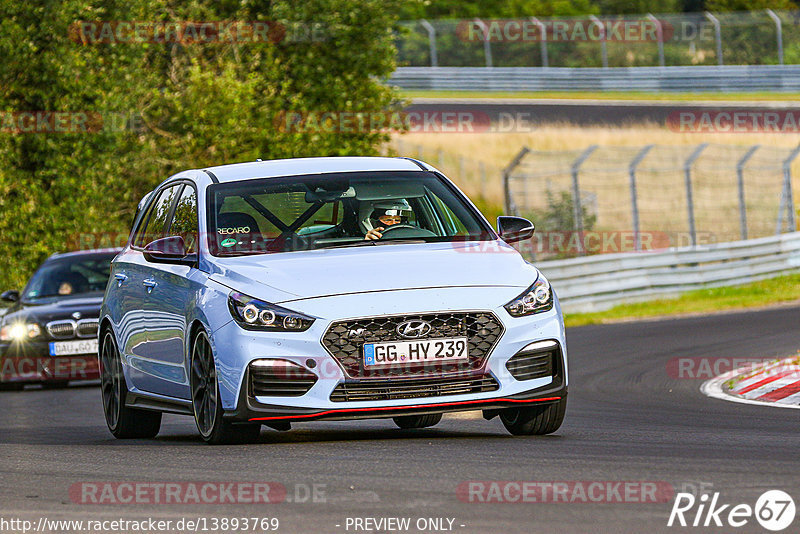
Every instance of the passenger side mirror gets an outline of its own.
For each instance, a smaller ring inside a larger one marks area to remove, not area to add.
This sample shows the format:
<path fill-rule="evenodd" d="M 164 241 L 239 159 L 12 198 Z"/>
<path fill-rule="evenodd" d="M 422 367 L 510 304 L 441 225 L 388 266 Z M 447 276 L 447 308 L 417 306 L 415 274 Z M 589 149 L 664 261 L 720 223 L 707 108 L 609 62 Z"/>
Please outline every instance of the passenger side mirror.
<path fill-rule="evenodd" d="M 533 223 L 525 218 L 510 216 L 498 216 L 497 221 L 498 234 L 501 238 L 508 243 L 516 242 L 529 239 L 533 236 L 535 228 Z"/>
<path fill-rule="evenodd" d="M 197 258 L 195 254 L 187 254 L 184 240 L 182 236 L 171 236 L 155 240 L 146 245 L 144 249 L 144 256 L 147 261 L 157 263 L 174 264 L 192 266 L 196 266 Z"/>
<path fill-rule="evenodd" d="M 15 302 L 19 301 L 20 296 L 19 291 L 15 290 L 8 290 L 0 294 L 0 298 L 4 301 L 11 302 Z"/>

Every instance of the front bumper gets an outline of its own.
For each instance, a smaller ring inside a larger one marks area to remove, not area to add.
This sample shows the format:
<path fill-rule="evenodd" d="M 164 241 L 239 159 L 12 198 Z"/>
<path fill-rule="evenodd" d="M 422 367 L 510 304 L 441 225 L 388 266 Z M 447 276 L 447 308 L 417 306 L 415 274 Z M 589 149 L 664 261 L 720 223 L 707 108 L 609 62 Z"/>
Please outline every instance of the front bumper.
<path fill-rule="evenodd" d="M 360 379 L 350 378 L 343 368 L 323 346 L 321 340 L 333 321 L 317 320 L 309 331 L 282 335 L 245 331 L 232 322 L 215 331 L 211 339 L 218 359 L 217 366 L 224 417 L 231 421 L 290 421 L 370 418 L 483 409 L 492 410 L 537 403 L 557 402 L 566 396 L 568 383 L 566 341 L 560 308 L 557 302 L 554 308 L 548 312 L 520 318 L 512 318 L 501 308 L 489 310 L 502 322 L 505 330 L 481 368 L 472 370 L 494 380 L 498 386 L 491 390 L 461 394 L 415 395 L 404 398 L 360 401 L 332 399 L 335 390 L 343 384 L 358 383 Z M 249 363 L 262 358 L 287 360 L 319 377 L 306 393 L 298 396 L 254 396 L 249 390 Z M 556 343 L 559 350 L 558 370 L 548 375 L 524 380 L 514 379 L 506 366 L 507 362 L 529 344 L 544 340 Z M 488 294 L 467 293 L 464 299 L 449 299 L 452 311 L 474 308 L 474 303 L 489 300 Z M 426 299 L 419 299 L 416 310 L 411 300 L 398 303 L 396 309 L 383 309 L 383 316 L 398 313 L 416 314 L 428 311 L 423 306 Z"/>
<path fill-rule="evenodd" d="M 297 422 L 319 420 L 341 420 L 387 418 L 408 415 L 417 415 L 477 410 L 485 411 L 539 404 L 558 402 L 567 398 L 567 387 L 562 377 L 556 377 L 555 383 L 507 397 L 495 397 L 449 400 L 445 397 L 425 398 L 418 398 L 407 404 L 397 405 L 379 405 L 355 407 L 342 407 L 322 409 L 263 404 L 247 394 L 246 388 L 242 388 L 237 409 L 225 411 L 223 416 L 228 420 L 234 422 L 260 422 L 264 423 L 287 422 Z M 387 404 L 392 401 L 386 401 L 379 404 Z"/>
<path fill-rule="evenodd" d="M 23 344 L 17 343 L 6 343 L 0 344 L 0 382 L 9 383 L 63 382 L 73 380 L 92 380 L 100 378 L 98 354 L 87 354 L 64 356 L 49 356 L 49 341 L 28 341 Z"/>

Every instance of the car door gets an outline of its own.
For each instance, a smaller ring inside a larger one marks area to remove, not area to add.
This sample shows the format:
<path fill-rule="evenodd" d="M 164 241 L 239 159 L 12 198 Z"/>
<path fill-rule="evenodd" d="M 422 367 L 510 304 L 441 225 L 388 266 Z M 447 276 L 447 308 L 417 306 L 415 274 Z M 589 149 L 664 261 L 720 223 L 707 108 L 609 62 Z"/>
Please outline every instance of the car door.
<path fill-rule="evenodd" d="M 120 265 L 120 274 L 124 275 L 124 280 L 118 282 L 125 288 L 123 292 L 126 302 L 126 312 L 120 324 L 120 345 L 128 363 L 128 377 L 134 387 L 142 391 L 155 392 L 163 390 L 160 386 L 166 378 L 176 373 L 175 369 L 163 366 L 157 356 L 162 347 L 157 344 L 153 346 L 154 332 L 162 328 L 162 317 L 153 313 L 152 298 L 153 265 L 144 258 L 143 249 L 149 243 L 164 236 L 172 214 L 172 210 L 184 184 L 174 184 L 156 192 L 154 201 L 142 221 L 134 237 L 129 251 L 124 254 L 124 265 Z"/>
<path fill-rule="evenodd" d="M 148 317 L 147 354 L 151 371 L 148 381 L 148 391 L 177 398 L 190 399 L 186 360 L 186 338 L 188 334 L 188 319 L 194 305 L 194 296 L 202 283 L 203 273 L 191 266 L 152 262 L 145 259 L 146 265 L 145 271 L 146 275 L 142 282 L 145 295 L 145 310 Z M 188 254 L 197 254 L 198 227 L 197 210 L 197 194 L 193 185 L 186 183 L 177 194 L 164 230 L 164 236 L 179 235 L 183 237 Z"/>

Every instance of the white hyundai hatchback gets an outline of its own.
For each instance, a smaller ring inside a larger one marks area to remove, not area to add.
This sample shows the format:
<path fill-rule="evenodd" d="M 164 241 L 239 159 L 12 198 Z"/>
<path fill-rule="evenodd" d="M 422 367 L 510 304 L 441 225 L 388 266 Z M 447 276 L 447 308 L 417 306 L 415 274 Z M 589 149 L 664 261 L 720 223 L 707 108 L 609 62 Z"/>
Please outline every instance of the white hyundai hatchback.
<path fill-rule="evenodd" d="M 482 410 L 486 420 L 497 416 L 513 435 L 553 433 L 563 423 L 567 394 L 567 357 L 564 325 L 559 303 L 546 278 L 508 243 L 531 238 L 534 225 L 518 217 L 498 217 L 497 233 L 457 187 L 432 166 L 407 158 L 340 157 L 263 161 L 181 172 L 165 181 L 141 203 L 128 244 L 114 260 L 101 314 L 100 348 L 103 400 L 107 425 L 119 438 L 156 436 L 163 412 L 193 415 L 202 438 L 212 444 L 256 439 L 262 424 L 287 431 L 293 422 L 333 419 L 392 418 L 401 429 L 435 426 L 446 411 Z"/>

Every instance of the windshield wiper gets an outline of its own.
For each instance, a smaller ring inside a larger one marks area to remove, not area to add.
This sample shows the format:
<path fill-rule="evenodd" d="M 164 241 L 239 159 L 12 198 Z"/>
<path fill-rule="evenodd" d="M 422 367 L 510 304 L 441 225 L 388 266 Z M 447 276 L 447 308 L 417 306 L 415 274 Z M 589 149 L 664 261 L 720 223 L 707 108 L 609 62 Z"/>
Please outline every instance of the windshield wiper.
<path fill-rule="evenodd" d="M 362 240 L 349 243 L 339 243 L 323 244 L 319 246 L 315 246 L 314 249 L 339 248 L 355 247 L 366 246 L 374 246 L 378 243 L 374 240 Z"/>
<path fill-rule="evenodd" d="M 219 257 L 235 257 L 239 256 L 260 255 L 268 254 L 271 252 L 263 251 L 243 251 L 231 252 L 221 251 L 216 254 Z"/>
<path fill-rule="evenodd" d="M 375 246 L 393 244 L 407 244 L 424 243 L 429 242 L 423 238 L 409 238 L 405 239 L 397 239 L 375 240 L 364 240 L 352 243 L 324 245 L 316 247 L 316 249 L 333 248 L 341 248 L 367 246 Z"/>

